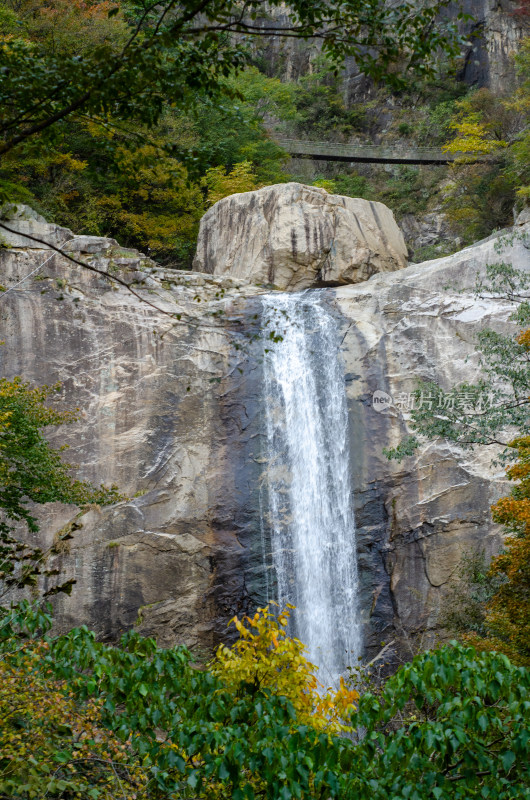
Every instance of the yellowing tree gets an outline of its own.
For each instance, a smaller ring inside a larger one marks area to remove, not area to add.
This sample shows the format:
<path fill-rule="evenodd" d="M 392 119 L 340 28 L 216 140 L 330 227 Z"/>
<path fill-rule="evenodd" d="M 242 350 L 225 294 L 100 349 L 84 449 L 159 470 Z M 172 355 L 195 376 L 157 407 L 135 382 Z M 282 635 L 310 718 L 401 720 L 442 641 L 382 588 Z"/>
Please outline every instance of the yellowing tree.
<path fill-rule="evenodd" d="M 223 198 L 236 193 L 246 192 L 254 190 L 260 187 L 254 174 L 252 162 L 247 161 L 243 161 L 234 165 L 234 168 L 228 174 L 223 166 L 212 168 L 208 170 L 203 180 L 203 184 L 207 190 L 207 205 L 211 206 Z"/>
<path fill-rule="evenodd" d="M 528 123 L 530 107 L 530 36 L 522 41 L 515 59 L 516 70 L 520 78 L 519 87 L 506 97 L 498 97 L 486 88 L 479 89 L 456 103 L 456 111 L 450 125 L 455 134 L 454 139 L 442 148 L 457 157 L 451 167 L 452 183 L 446 187 L 445 205 L 448 217 L 466 242 L 471 242 L 511 223 L 513 205 L 517 203 L 521 206 L 530 201 L 530 127 Z M 474 163 L 477 156 L 483 157 L 480 162 Z"/>
<path fill-rule="evenodd" d="M 212 671 L 224 684 L 228 690 L 237 694 L 241 692 L 256 692 L 265 688 L 290 700 L 296 712 L 299 723 L 332 733 L 353 729 L 347 723 L 359 694 L 346 686 L 342 678 L 338 692 L 330 689 L 326 693 L 316 677 L 317 667 L 307 659 L 305 646 L 300 640 L 289 636 L 286 631 L 292 605 L 288 606 L 276 616 L 269 606 L 257 610 L 253 617 L 246 616 L 241 620 L 236 616 L 231 620 L 241 637 L 231 648 L 221 644 L 210 667 Z"/>
<path fill-rule="evenodd" d="M 147 776 L 137 755 L 132 753 L 129 742 L 123 742 L 103 725 L 101 717 L 102 699 L 90 699 L 83 703 L 77 700 L 65 681 L 59 681 L 41 667 L 49 647 L 48 643 L 40 643 L 34 648 L 0 655 L 0 794 L 1 798 L 16 797 L 24 800 L 77 798 L 139 800 L 148 796 L 146 792 Z"/>
<path fill-rule="evenodd" d="M 508 477 L 517 482 L 510 495 L 502 498 L 492 507 L 493 519 L 504 525 L 510 535 L 506 540 L 505 551 L 491 561 L 490 573 L 504 579 L 489 603 L 485 621 L 487 633 L 484 638 L 473 636 L 466 637 L 476 648 L 504 652 L 514 663 L 530 666 L 530 436 L 522 436 L 510 443 L 517 453 L 517 461 L 507 469 Z M 526 331 L 519 337 L 519 341 L 526 341 L 530 352 L 530 331 Z"/>

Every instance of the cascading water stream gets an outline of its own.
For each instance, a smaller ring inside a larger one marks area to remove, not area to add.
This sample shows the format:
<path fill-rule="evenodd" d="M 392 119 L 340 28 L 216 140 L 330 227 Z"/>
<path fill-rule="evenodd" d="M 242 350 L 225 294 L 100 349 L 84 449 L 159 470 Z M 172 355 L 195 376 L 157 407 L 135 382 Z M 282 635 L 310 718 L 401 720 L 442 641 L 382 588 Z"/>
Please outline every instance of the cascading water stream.
<path fill-rule="evenodd" d="M 288 602 L 295 606 L 292 631 L 307 647 L 310 660 L 318 666 L 321 683 L 336 684 L 347 666 L 355 664 L 361 648 L 361 632 L 358 591 L 355 527 L 351 498 L 348 439 L 348 420 L 344 376 L 340 365 L 335 320 L 322 304 L 319 290 L 301 293 L 265 295 L 262 299 L 266 346 L 264 365 L 267 473 L 265 482 L 268 500 L 264 525 L 270 532 L 270 557 L 276 585 L 270 592 L 282 607 Z M 266 337 L 272 332 L 283 338 L 276 343 Z"/>

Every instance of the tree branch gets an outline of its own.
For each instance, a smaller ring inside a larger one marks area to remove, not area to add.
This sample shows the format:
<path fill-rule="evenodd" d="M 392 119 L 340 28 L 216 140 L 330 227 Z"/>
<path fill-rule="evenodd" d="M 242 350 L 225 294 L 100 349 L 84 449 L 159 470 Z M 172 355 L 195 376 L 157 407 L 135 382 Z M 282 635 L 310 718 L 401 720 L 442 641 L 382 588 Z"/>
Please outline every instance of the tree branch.
<path fill-rule="evenodd" d="M 78 260 L 62 249 L 38 237 L 25 233 L 24 232 L 23 237 L 44 245 L 62 256 L 69 261 L 100 276 L 104 277 L 121 285 L 142 302 L 147 304 L 158 312 L 170 317 L 174 322 L 177 312 L 169 312 L 152 303 L 133 289 L 131 284 L 119 277 L 85 262 Z M 4 222 L 0 221 L 0 227 L 9 232 L 17 234 L 18 232 L 6 226 Z"/>

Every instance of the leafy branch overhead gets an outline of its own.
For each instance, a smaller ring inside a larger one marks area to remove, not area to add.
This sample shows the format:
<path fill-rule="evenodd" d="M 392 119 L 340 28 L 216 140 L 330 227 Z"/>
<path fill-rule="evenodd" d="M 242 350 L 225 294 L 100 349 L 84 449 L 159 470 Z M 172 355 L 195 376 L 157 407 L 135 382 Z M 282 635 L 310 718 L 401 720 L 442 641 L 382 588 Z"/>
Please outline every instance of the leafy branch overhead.
<path fill-rule="evenodd" d="M 93 0 L 89 5 L 93 12 L 119 28 L 117 36 L 102 36 L 100 42 L 86 51 L 55 50 L 23 36 L 25 20 L 17 18 L 17 4 L 7 5 L 9 12 L 0 17 L 0 137 L 0 156 L 44 130 L 51 132 L 62 120 L 81 113 L 120 120 L 136 120 L 150 127 L 155 125 L 168 105 L 185 108 L 197 104 L 197 97 L 231 94 L 227 78 L 250 61 L 249 38 L 269 36 L 320 40 L 323 48 L 337 66 L 347 56 L 354 56 L 365 74 L 393 85 L 401 85 L 404 71 L 423 75 L 432 71 L 439 48 L 456 57 L 461 43 L 454 23 L 440 21 L 438 14 L 448 1 L 391 4 L 378 0 L 336 2 L 295 0 L 289 2 L 254 0 L 243 3 L 233 0 L 165 0 L 155 3 L 128 1 L 111 5 Z"/>

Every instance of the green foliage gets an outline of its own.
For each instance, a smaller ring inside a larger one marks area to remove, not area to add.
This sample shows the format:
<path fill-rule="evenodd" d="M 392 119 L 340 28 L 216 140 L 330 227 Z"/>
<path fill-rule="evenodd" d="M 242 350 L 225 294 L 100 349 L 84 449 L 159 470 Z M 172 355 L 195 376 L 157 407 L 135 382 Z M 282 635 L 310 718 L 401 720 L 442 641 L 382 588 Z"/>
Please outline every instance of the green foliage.
<path fill-rule="evenodd" d="M 384 455 L 390 460 L 396 459 L 400 463 L 405 457 L 412 456 L 421 444 L 417 437 L 413 435 L 409 435 L 402 440 L 395 448 L 383 448 Z"/>
<path fill-rule="evenodd" d="M 430 147 L 443 144 L 451 136 L 451 123 L 455 108 L 455 100 L 447 100 L 437 103 L 436 105 L 427 107 L 427 111 L 426 118 L 418 125 L 418 143 Z"/>
<path fill-rule="evenodd" d="M 218 105 L 204 98 L 198 103 L 199 107 L 196 111 L 184 117 L 189 119 L 190 128 L 194 136 L 193 150 L 195 160 L 193 166 L 195 174 L 203 176 L 206 169 L 222 165 L 230 172 L 238 162 L 250 161 L 259 183 L 281 181 L 286 179 L 281 170 L 287 154 L 269 137 L 264 126 L 258 98 L 265 89 L 252 70 L 248 76 L 246 71 L 239 73 L 237 79 L 232 77 L 229 84 L 235 97 Z M 240 81 L 244 85 L 239 88 Z"/>
<path fill-rule="evenodd" d="M 367 198 L 368 191 L 366 178 L 355 173 L 354 171 L 348 174 L 341 174 L 334 179 L 335 188 L 337 193 L 353 197 Z"/>
<path fill-rule="evenodd" d="M 131 753 L 138 755 L 147 774 L 149 797 L 218 797 L 310 797 L 321 798 L 333 796 L 337 778 L 333 771 L 348 744 L 317 732 L 309 727 L 296 728 L 294 708 L 286 699 L 272 695 L 268 690 L 243 692 L 234 697 L 209 671 L 193 669 L 190 653 L 184 648 L 160 650 L 153 641 L 128 633 L 115 649 L 96 642 L 92 633 L 80 628 L 52 643 L 48 662 L 55 675 L 67 681 L 79 699 L 101 698 L 104 723 L 129 745 Z"/>
<path fill-rule="evenodd" d="M 446 240 L 445 242 L 440 242 L 439 244 L 425 245 L 414 250 L 414 262 L 418 263 L 443 257 L 453 254 L 458 248 L 455 247 L 455 243 Z"/>
<path fill-rule="evenodd" d="M 3 33 L 0 42 L 0 66 L 4 75 L 0 92 L 0 153 L 5 153 L 43 130 L 52 133 L 60 121 L 77 114 L 137 121 L 152 128 L 160 119 L 169 102 L 181 108 L 195 106 L 197 94 L 217 97 L 230 91 L 226 78 L 250 60 L 250 52 L 244 48 L 244 39 L 252 35 L 282 35 L 283 31 L 259 18 L 263 12 L 260 0 L 247 4 L 244 19 L 235 0 L 221 3 L 216 0 L 202 2 L 166 0 L 149 7 L 132 2 L 116 3 L 114 8 L 96 0 L 76 4 L 76 12 L 85 18 L 106 13 L 115 33 L 101 37 L 98 26 L 87 25 L 93 32 L 93 46 L 70 53 L 61 33 L 51 41 L 63 38 L 56 52 L 50 46 L 50 37 L 34 37 L 22 14 L 20 34 Z M 439 47 L 456 56 L 459 44 L 456 26 L 439 20 L 438 12 L 445 2 L 420 4 L 403 3 L 392 9 L 379 2 L 366 2 L 361 11 L 356 2 L 334 3 L 318 0 L 309 5 L 301 0 L 291 0 L 286 9 L 281 0 L 273 0 L 268 8 L 286 10 L 290 18 L 288 35 L 302 38 L 319 37 L 325 52 L 338 64 L 347 56 L 354 56 L 361 69 L 370 76 L 398 86 L 404 69 L 423 75 L 431 72 Z M 52 0 L 43 11 L 60 18 L 64 0 Z M 3 6 L 19 12 L 20 5 L 4 0 Z M 119 39 L 126 23 L 128 36 Z M 431 35 L 423 35 L 427 26 Z M 28 0 L 21 7 L 28 8 Z"/>
<path fill-rule="evenodd" d="M 60 389 L 59 384 L 52 387 L 35 387 L 17 377 L 10 381 L 4 378 L 0 378 L 0 507 L 8 520 L 25 522 L 32 533 L 38 530 L 36 520 L 27 507 L 29 502 L 39 503 L 58 502 L 78 504 L 113 502 L 118 498 L 117 489 L 94 489 L 89 483 L 72 479 L 69 473 L 70 466 L 61 460 L 61 449 L 53 448 L 43 436 L 41 430 L 50 426 L 74 422 L 77 418 L 75 412 L 58 412 L 46 405 L 45 401 Z"/>
<path fill-rule="evenodd" d="M 373 186 L 370 199 L 375 199 L 386 204 L 391 208 L 398 219 L 407 214 L 417 214 L 426 210 L 440 177 L 439 170 L 426 169 L 421 167 L 398 166 L 389 178 L 386 174 L 383 182 L 378 182 L 377 186 Z"/>
<path fill-rule="evenodd" d="M 28 202 L 50 218 L 81 233 L 119 237 L 121 244 L 146 251 L 164 265 L 185 268 L 190 266 L 200 219 L 206 209 L 202 178 L 208 169 L 217 166 L 232 170 L 236 163 L 249 159 L 261 183 L 284 179 L 281 169 L 284 159 L 283 151 L 266 137 L 260 116 L 246 101 L 239 109 L 233 96 L 237 93 L 227 81 L 226 104 L 213 103 L 207 92 L 197 92 L 192 108 L 166 103 L 155 128 L 129 120 L 124 128 L 117 116 L 105 116 L 78 114 L 53 127 L 53 133 L 36 133 L 2 158 L 0 169 L 0 201 Z M 119 51 L 132 31 L 124 13 L 109 16 L 109 11 L 116 6 L 103 2 L 69 2 L 56 0 L 44 7 L 33 0 L 23 0 L 15 5 L 19 21 L 17 30 L 28 46 L 41 47 L 44 54 L 52 53 L 57 60 L 81 61 L 92 57 L 102 47 L 108 55 Z M 189 168 L 184 167 L 177 154 L 183 154 Z"/>
<path fill-rule="evenodd" d="M 46 796 L 58 798 L 107 798 L 129 787 L 128 799 L 142 785 L 143 777 L 139 760 L 131 764 L 127 749 L 116 737 L 100 726 L 100 708 L 96 700 L 80 705 L 65 684 L 53 680 L 42 666 L 50 646 L 42 638 L 51 626 L 50 606 L 42 603 L 42 598 L 60 592 L 70 592 L 74 580 L 56 582 L 59 570 L 47 567 L 47 557 L 59 551 L 61 542 L 71 537 L 70 528 L 61 532 L 47 553 L 31 544 L 32 537 L 39 529 L 34 510 L 30 505 L 51 502 L 74 503 L 78 505 L 110 503 L 120 499 L 116 489 L 95 488 L 70 476 L 70 467 L 61 458 L 62 449 L 53 448 L 41 433 L 49 427 L 71 422 L 77 418 L 75 413 L 55 411 L 45 403 L 60 387 L 35 387 L 16 378 L 11 381 L 1 378 L 0 386 L 0 796 L 8 797 L 40 798 Z M 33 601 L 20 600 L 20 591 L 32 586 Z M 25 538 L 20 538 L 20 526 L 26 526 Z"/>
<path fill-rule="evenodd" d="M 439 182 L 445 168 L 434 168 L 399 166 L 394 168 L 390 174 L 386 171 L 376 168 L 371 171 L 370 177 L 361 176 L 355 172 L 343 172 L 330 178 L 319 176 L 313 181 L 312 185 L 321 187 L 332 193 L 378 201 L 389 206 L 398 220 L 407 214 L 420 214 L 427 210 L 433 196 L 438 190 Z M 441 253 L 437 249 L 430 257 L 440 257 Z"/>
<path fill-rule="evenodd" d="M 391 678 L 377 696 L 367 693 L 360 698 L 352 723 L 362 732 L 355 741 L 316 731 L 312 725 L 299 725 L 293 704 L 254 682 L 238 681 L 235 693 L 208 670 L 193 667 L 191 654 L 183 647 L 163 651 L 151 640 L 127 633 L 115 648 L 95 641 L 94 634 L 81 627 L 60 638 L 26 644 L 23 650 L 5 659 L 6 685 L 0 701 L 6 703 L 9 689 L 19 684 L 25 700 L 21 726 L 13 732 L 11 720 L 2 718 L 0 733 L 18 758 L 10 774 L 0 773 L 0 792 L 5 792 L 7 779 L 12 795 L 23 798 L 44 796 L 52 776 L 71 783 L 51 786 L 57 797 L 75 797 L 74 787 L 84 780 L 88 785 L 102 789 L 101 797 L 114 796 L 104 784 L 113 778 L 105 768 L 111 762 L 127 797 L 136 782 L 137 798 L 269 798 L 385 800 L 389 797 L 422 799 L 430 796 L 453 800 L 489 797 L 499 800 L 528 797 L 530 773 L 530 737 L 528 733 L 530 672 L 513 666 L 506 657 L 454 645 L 417 657 Z M 20 748 L 27 747 L 34 727 L 30 782 Z M 86 763 L 76 764 L 76 742 L 84 745 Z M 44 679 L 48 688 L 48 700 L 39 693 Z M 105 764 L 97 762 L 103 749 Z M 268 647 L 260 657 L 266 662 Z"/>
<path fill-rule="evenodd" d="M 306 136 L 308 131 L 311 131 L 311 138 L 315 140 L 322 139 L 326 140 L 340 138 L 365 129 L 367 122 L 367 112 L 362 104 L 347 107 L 340 87 L 340 76 L 332 71 L 329 62 L 322 58 L 316 62 L 315 69 L 292 86 L 291 102 L 293 109 L 287 117 L 294 135 Z"/>
<path fill-rule="evenodd" d="M 0 656 L 0 793 L 1 797 L 34 798 L 105 798 L 120 797 L 130 799 L 144 797 L 145 775 L 139 759 L 132 759 L 127 746 L 101 724 L 101 701 L 91 700 L 85 703 L 78 703 L 66 684 L 53 679 L 41 666 L 40 660 L 46 658 L 49 646 L 42 641 L 33 650 Z"/>
<path fill-rule="evenodd" d="M 430 797 L 446 800 L 469 800 L 473 798 L 490 798 L 508 800 L 530 797 L 530 735 L 528 729 L 530 718 L 530 671 L 512 665 L 504 655 L 493 653 L 478 653 L 472 648 L 455 644 L 417 657 L 388 680 L 381 697 L 370 694 L 362 695 L 355 720 L 365 731 L 363 742 L 355 749 L 355 765 L 344 796 L 375 799 L 400 798 L 419 800 Z"/>
<path fill-rule="evenodd" d="M 18 16 L 12 8 L 7 7 L 2 4 L 0 7 L 0 30 L 5 34 L 14 34 L 17 30 Z"/>
<path fill-rule="evenodd" d="M 3 156 L 0 168 L 0 200 L 29 203 L 50 218 L 81 233 L 117 236 L 123 245 L 146 251 L 164 266 L 186 268 L 191 264 L 200 219 L 207 207 L 203 179 L 208 170 L 217 168 L 231 172 L 240 162 L 249 161 L 258 184 L 279 182 L 286 179 L 282 169 L 286 154 L 266 135 L 257 98 L 266 94 L 281 98 L 282 94 L 276 83 L 251 70 L 241 73 L 241 92 L 234 76 L 227 82 L 230 94 L 223 104 L 215 103 L 206 94 L 196 95 L 192 110 L 167 106 L 156 127 L 150 129 L 130 120 L 125 127 L 116 118 L 77 115 L 55 128 L 51 148 L 44 135 L 36 136 Z M 127 30 L 123 15 L 109 20 L 105 4 L 80 3 L 70 6 L 62 0 L 55 0 L 49 7 L 36 9 L 33 0 L 25 0 L 17 5 L 24 22 L 23 29 L 29 38 L 58 54 L 72 54 L 77 41 L 81 53 L 98 47 L 106 37 L 116 49 Z M 179 159 L 178 154 L 184 155 L 187 167 Z"/>
<path fill-rule="evenodd" d="M 39 576 L 48 577 L 57 574 L 57 570 L 48 570 L 45 565 L 46 556 L 59 547 L 59 540 L 46 555 L 41 549 L 21 540 L 15 532 L 15 525 L 25 525 L 29 534 L 39 532 L 37 520 L 29 504 L 53 502 L 71 503 L 82 506 L 91 503 L 102 504 L 116 502 L 120 497 L 115 487 L 108 489 L 102 485 L 98 490 L 86 482 L 73 479 L 70 474 L 70 466 L 61 460 L 62 449 L 53 448 L 41 432 L 51 426 L 72 422 L 76 419 L 75 413 L 56 411 L 46 405 L 46 400 L 57 391 L 60 387 L 35 387 L 17 377 L 11 381 L 4 378 L 0 379 L 0 598 L 6 597 L 13 589 L 37 585 Z M 46 595 L 71 588 L 71 580 L 59 587 L 54 585 L 46 591 Z M 69 532 L 63 532 L 61 539 L 71 538 Z"/>
<path fill-rule="evenodd" d="M 253 171 L 252 165 L 249 161 L 238 163 L 228 175 L 223 167 L 215 167 L 207 171 L 204 180 L 204 184 L 207 190 L 207 205 L 211 206 L 223 198 L 232 194 L 251 191 L 258 188 L 255 175 Z"/>
<path fill-rule="evenodd" d="M 312 35 L 331 20 L 351 21 L 345 39 L 337 27 L 324 36 L 323 55 L 316 60 L 312 74 L 293 84 L 266 76 L 250 65 L 256 53 L 243 47 L 245 36 L 231 39 L 211 29 L 218 14 L 226 14 L 222 24 L 239 28 L 228 7 L 221 11 L 216 2 L 208 3 L 204 20 L 209 33 L 202 39 L 191 3 L 173 7 L 170 0 L 145 13 L 134 3 L 113 4 L 99 0 L 52 0 L 44 6 L 32 0 L 2 0 L 8 19 L 17 18 L 14 37 L 7 21 L 1 52 L 21 76 L 19 83 L 4 82 L 5 94 L 0 129 L 4 126 L 6 152 L 2 156 L 0 170 L 0 200 L 29 203 L 50 218 L 81 233 L 117 236 L 124 245 L 146 251 L 167 267 L 190 267 L 200 217 L 208 206 L 206 174 L 211 168 L 230 175 L 243 161 L 251 163 L 256 186 L 288 181 L 284 168 L 287 156 L 267 134 L 264 123 L 279 125 L 285 135 L 346 136 L 369 129 L 378 113 L 367 103 L 347 108 L 340 89 L 337 66 L 344 54 L 357 50 L 357 6 L 319 3 L 309 11 L 294 1 L 291 8 L 299 15 L 290 35 Z M 405 39 L 412 67 L 422 74 L 430 68 L 425 60 L 417 60 L 409 45 L 426 55 L 444 28 L 437 29 L 431 41 L 418 36 L 421 18 L 432 20 L 433 9 L 416 8 L 411 18 L 403 6 L 389 15 L 379 2 L 370 3 L 363 11 L 361 39 L 374 26 L 369 48 L 383 44 L 382 61 L 393 62 L 390 70 L 381 70 L 373 49 L 359 57 L 367 61 L 367 70 L 395 82 L 407 66 L 397 53 Z M 367 189 L 366 179 L 343 174 L 334 179 L 334 191 L 395 204 L 398 214 L 423 210 L 432 187 L 423 175 L 416 180 L 400 174 L 389 181 L 386 175 Z M 50 87 L 56 78 L 58 96 L 49 96 L 45 86 L 39 90 L 42 100 L 34 108 L 32 102 L 45 75 Z M 15 124 L 15 109 L 22 105 L 23 125 Z M 156 21 L 170 5 L 155 38 Z M 190 9 L 189 27 L 180 15 Z M 261 19 L 259 28 L 266 36 L 270 31 Z M 383 27 L 389 23 L 393 37 L 387 37 Z M 407 25 L 401 29 L 399 20 L 407 18 Z"/>
<path fill-rule="evenodd" d="M 526 125 L 521 125 L 514 138 L 509 149 L 507 172 L 516 188 L 516 195 L 522 204 L 530 202 L 530 128 L 528 121 L 530 109 L 530 36 L 523 40 L 520 49 L 515 57 L 516 69 L 521 79 L 521 83 L 513 97 L 505 102 L 508 110 L 526 120 Z"/>
<path fill-rule="evenodd" d="M 250 66 L 236 76 L 232 76 L 230 80 L 230 86 L 237 98 L 262 119 L 269 118 L 274 118 L 286 121 L 294 119 L 297 111 L 295 99 L 297 94 L 297 87 L 295 83 L 281 80 L 274 77 L 268 77 L 255 66 Z"/>
<path fill-rule="evenodd" d="M 187 172 L 179 162 L 152 144 L 140 144 L 133 148 L 125 144 L 115 146 L 111 158 L 107 157 L 110 174 L 105 179 L 101 173 L 94 172 L 97 156 L 97 146 L 90 155 L 91 163 L 87 168 L 91 173 L 84 185 L 86 194 L 73 196 L 67 192 L 62 217 L 66 209 L 71 222 L 83 220 L 85 230 L 99 234 L 110 231 L 120 236 L 120 243 L 146 251 L 161 263 L 176 266 L 187 263 L 197 234 L 199 221 L 204 211 L 204 199 L 199 187 L 188 180 Z M 75 193 L 80 181 L 75 177 L 71 189 Z M 53 192 L 57 198 L 57 181 L 52 179 Z"/>
<path fill-rule="evenodd" d="M 398 131 L 400 135 L 405 137 L 411 134 L 413 130 L 412 126 L 405 122 L 403 122 L 398 125 Z"/>
<path fill-rule="evenodd" d="M 16 20 L 16 24 L 11 28 L 11 32 L 39 45 L 51 56 L 76 55 L 90 56 L 90 51 L 98 47 L 109 47 L 111 53 L 117 53 L 126 43 L 129 34 L 128 26 L 123 13 L 109 15 L 109 11 L 118 6 L 110 0 L 54 0 L 46 4 L 33 0 L 3 0 L 2 5 L 4 12 Z M 8 32 L 2 27 L 2 33 Z"/>
<path fill-rule="evenodd" d="M 49 154 L 28 151 L 26 155 L 6 156 L 0 168 L 0 183 L 5 198 L 13 194 L 10 187 L 16 187 L 17 200 L 29 203 L 50 218 L 81 233 L 118 237 L 122 245 L 146 251 L 164 266 L 189 268 L 194 251 L 199 222 L 207 207 L 205 176 L 227 171 L 224 159 L 238 171 L 248 152 L 254 180 L 253 185 L 246 185 L 245 190 L 268 181 L 286 180 L 281 168 L 284 159 L 283 152 L 276 144 L 263 138 L 263 130 L 248 118 L 237 126 L 232 117 L 218 114 L 212 123 L 219 136 L 210 150 L 206 146 L 212 133 L 205 134 L 197 121 L 171 112 L 147 141 L 139 130 L 135 139 L 112 127 L 94 124 L 84 125 L 70 124 L 64 137 Z M 177 141 L 201 144 L 201 155 L 194 167 L 194 179 L 180 161 L 168 154 L 166 144 Z M 229 180 L 225 194 L 231 192 Z M 219 167 L 209 167 L 220 160 Z"/>
<path fill-rule="evenodd" d="M 314 187 L 326 189 L 325 190 L 330 193 L 336 193 L 336 184 L 334 180 L 323 178 L 318 178 L 311 183 Z"/>
<path fill-rule="evenodd" d="M 367 179 L 353 172 L 349 173 L 343 173 L 331 178 L 318 177 L 313 181 L 312 185 L 318 187 L 325 188 L 328 192 L 353 197 L 368 198 L 372 199 L 372 193 L 368 188 L 367 183 Z"/>
<path fill-rule="evenodd" d="M 454 116 L 450 121 L 449 125 L 456 133 L 455 138 L 444 148 L 447 152 L 454 153 L 487 155 L 499 151 L 508 145 L 504 138 L 514 124 L 514 122 L 502 103 L 490 90 L 483 88 L 472 92 L 465 98 L 457 102 Z"/>
<path fill-rule="evenodd" d="M 443 205 L 447 218 L 464 243 L 469 244 L 492 233 L 492 231 L 505 227 L 512 223 L 512 211 L 515 201 L 515 193 L 513 184 L 506 170 L 506 162 L 485 166 L 481 164 L 463 164 L 452 167 L 451 182 L 446 188 L 446 194 Z"/>
<path fill-rule="evenodd" d="M 452 168 L 452 182 L 445 201 L 447 215 L 459 233 L 469 242 L 489 234 L 493 230 L 510 224 L 512 209 L 517 198 L 524 203 L 529 192 L 530 174 L 530 129 L 528 125 L 528 114 L 530 107 L 530 80 L 523 80 L 515 93 L 506 98 L 497 97 L 487 89 L 481 89 L 456 102 L 450 125 L 456 136 L 443 148 L 451 153 L 460 154 Z M 520 75 L 526 77 L 529 60 L 530 39 L 524 39 L 516 61 Z M 493 162 L 470 163 L 475 155 L 491 156 L 495 158 Z"/>

